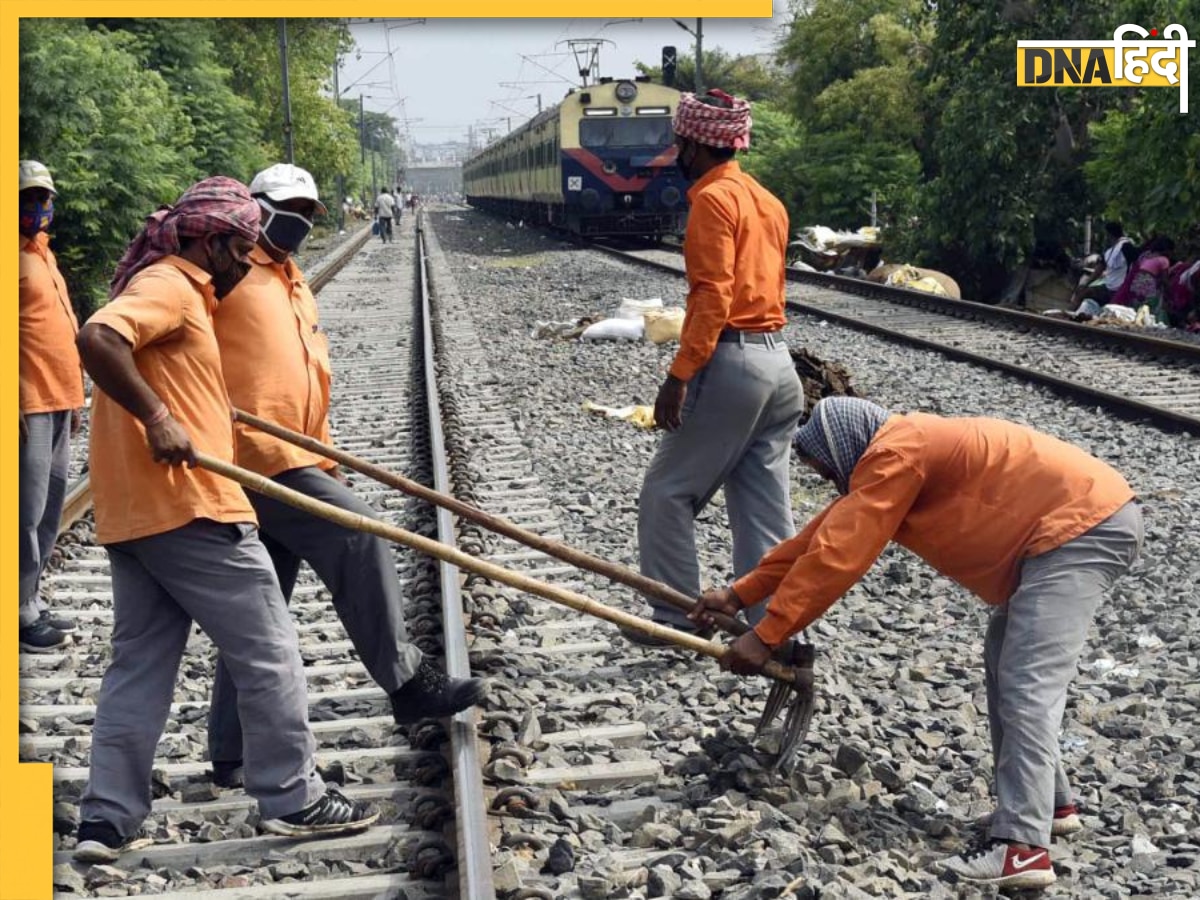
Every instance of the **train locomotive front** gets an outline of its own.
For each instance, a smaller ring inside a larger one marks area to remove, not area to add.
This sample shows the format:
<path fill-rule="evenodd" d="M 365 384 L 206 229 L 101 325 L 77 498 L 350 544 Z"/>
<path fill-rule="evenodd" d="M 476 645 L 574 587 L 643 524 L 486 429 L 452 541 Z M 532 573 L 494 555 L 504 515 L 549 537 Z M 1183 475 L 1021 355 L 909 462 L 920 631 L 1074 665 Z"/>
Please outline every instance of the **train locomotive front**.
<path fill-rule="evenodd" d="M 599 84 L 572 90 L 562 102 L 486 148 L 464 165 L 463 176 L 467 201 L 474 206 L 583 235 L 626 235 L 655 237 L 681 233 L 686 223 L 686 182 L 676 168 L 672 120 L 680 93 L 674 89 L 642 80 L 614 82 L 603 78 Z"/>

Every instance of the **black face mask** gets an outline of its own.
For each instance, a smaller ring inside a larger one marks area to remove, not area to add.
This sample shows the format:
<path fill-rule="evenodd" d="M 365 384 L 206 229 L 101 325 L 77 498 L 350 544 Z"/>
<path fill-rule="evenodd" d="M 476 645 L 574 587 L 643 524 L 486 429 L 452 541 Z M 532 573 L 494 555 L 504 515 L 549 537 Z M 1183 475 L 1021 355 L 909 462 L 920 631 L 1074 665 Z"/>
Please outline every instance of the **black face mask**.
<path fill-rule="evenodd" d="M 690 170 L 691 165 L 695 162 L 695 146 L 690 142 L 677 150 L 676 165 L 684 179 L 689 181 L 694 180 Z M 692 149 L 691 159 L 685 162 L 684 154 L 687 149 Z"/>
<path fill-rule="evenodd" d="M 266 240 L 275 250 L 288 254 L 296 252 L 313 227 L 312 221 L 297 213 L 275 208 L 266 198 L 259 198 L 258 202 L 267 216 L 260 227 L 261 233 Z"/>
<path fill-rule="evenodd" d="M 251 267 L 249 263 L 237 260 L 231 252 L 227 241 L 217 241 L 225 260 L 224 265 L 219 265 L 213 254 L 209 253 L 208 266 L 212 281 L 215 297 L 219 300 L 223 299 L 236 287 L 249 271 Z"/>

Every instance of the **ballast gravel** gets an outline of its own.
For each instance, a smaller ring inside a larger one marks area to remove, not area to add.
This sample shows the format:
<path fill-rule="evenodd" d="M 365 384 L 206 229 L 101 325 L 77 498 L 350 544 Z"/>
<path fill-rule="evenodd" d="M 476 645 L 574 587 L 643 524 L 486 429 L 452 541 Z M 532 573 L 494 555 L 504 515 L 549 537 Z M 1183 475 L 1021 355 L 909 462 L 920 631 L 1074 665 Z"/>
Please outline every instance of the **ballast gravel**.
<path fill-rule="evenodd" d="M 809 632 L 817 647 L 818 709 L 799 763 L 789 776 L 771 770 L 770 739 L 751 740 L 768 684 L 721 673 L 712 662 L 681 651 L 649 651 L 624 643 L 609 624 L 580 622 L 570 642 L 590 634 L 610 642 L 587 658 L 508 653 L 527 630 L 564 618 L 542 601 L 499 587 L 490 592 L 499 624 L 476 663 L 499 679 L 495 704 L 513 715 L 496 730 L 538 750 L 537 767 L 650 759 L 663 766 L 658 781 L 585 790 L 546 788 L 501 821 L 504 835 L 533 832 L 538 841 L 500 841 L 495 869 L 500 896 L 722 898 L 993 897 L 994 889 L 953 884 L 930 867 L 977 838 L 972 820 L 989 810 L 990 751 L 981 673 L 986 606 L 905 551 L 891 546 L 857 586 Z M 860 394 L 898 411 L 997 416 L 1019 421 L 1079 445 L 1123 471 L 1144 503 L 1147 531 L 1143 558 L 1100 610 L 1070 693 L 1060 744 L 1082 806 L 1083 831 L 1051 848 L 1060 880 L 1044 897 L 1200 897 L 1200 634 L 1196 627 L 1200 573 L 1200 445 L 1192 438 L 1126 422 L 1010 378 L 803 316 L 790 319 L 787 341 L 847 367 Z M 553 506 L 566 543 L 635 566 L 638 488 L 659 437 L 622 420 L 585 412 L 584 401 L 611 407 L 651 405 L 677 344 L 557 339 L 548 325 L 613 314 L 623 298 L 684 304 L 683 279 L 641 269 L 551 236 L 462 209 L 430 216 L 456 295 L 441 303 L 441 315 L 470 319 L 487 360 L 485 377 Z M 698 520 L 697 537 L 704 581 L 724 585 L 732 574 L 726 518 L 720 494 Z M 583 718 L 595 724 L 633 720 L 646 723 L 647 737 L 632 747 L 604 741 L 549 746 L 538 736 L 581 723 L 577 699 L 594 696 Z M 823 483 L 793 465 L 793 500 L 799 526 L 833 497 Z M 638 612 L 644 609 L 630 591 L 588 576 L 582 588 L 597 599 Z M 491 769 L 518 782 L 531 771 L 508 757 Z"/>

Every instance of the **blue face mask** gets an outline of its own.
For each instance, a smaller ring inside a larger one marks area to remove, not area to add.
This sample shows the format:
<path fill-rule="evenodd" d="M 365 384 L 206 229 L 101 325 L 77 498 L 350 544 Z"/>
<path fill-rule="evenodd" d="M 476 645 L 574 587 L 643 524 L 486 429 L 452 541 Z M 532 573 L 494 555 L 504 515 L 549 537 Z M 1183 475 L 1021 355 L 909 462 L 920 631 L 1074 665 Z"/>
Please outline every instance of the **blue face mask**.
<path fill-rule="evenodd" d="M 53 219 L 54 213 L 54 202 L 52 197 L 43 204 L 33 200 L 21 202 L 19 206 L 20 228 L 21 234 L 31 237 L 41 231 L 47 230 Z"/>
<path fill-rule="evenodd" d="M 259 227 L 262 235 L 271 246 L 282 253 L 294 253 L 313 228 L 313 222 L 298 213 L 277 209 L 264 197 L 259 197 L 258 201 L 266 216 Z"/>

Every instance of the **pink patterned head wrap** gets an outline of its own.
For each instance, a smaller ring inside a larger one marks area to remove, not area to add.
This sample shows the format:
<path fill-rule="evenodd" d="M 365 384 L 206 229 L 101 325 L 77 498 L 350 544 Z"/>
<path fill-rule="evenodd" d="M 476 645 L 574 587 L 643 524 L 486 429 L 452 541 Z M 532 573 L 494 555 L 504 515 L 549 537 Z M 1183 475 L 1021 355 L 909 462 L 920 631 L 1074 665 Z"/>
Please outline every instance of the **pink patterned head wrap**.
<path fill-rule="evenodd" d="M 680 98 L 673 123 L 675 134 L 712 147 L 742 150 L 749 148 L 752 123 L 750 102 L 732 96 L 718 89 L 711 89 L 703 99 L 692 93 L 683 93 Z"/>
<path fill-rule="evenodd" d="M 209 234 L 230 234 L 257 241 L 260 222 L 260 206 L 243 183 L 229 177 L 214 176 L 196 183 L 181 195 L 176 205 L 161 207 L 147 218 L 142 230 L 128 247 L 117 266 L 109 294 L 110 299 L 119 295 L 136 273 L 157 261 L 180 250 L 181 238 L 198 237 Z"/>

